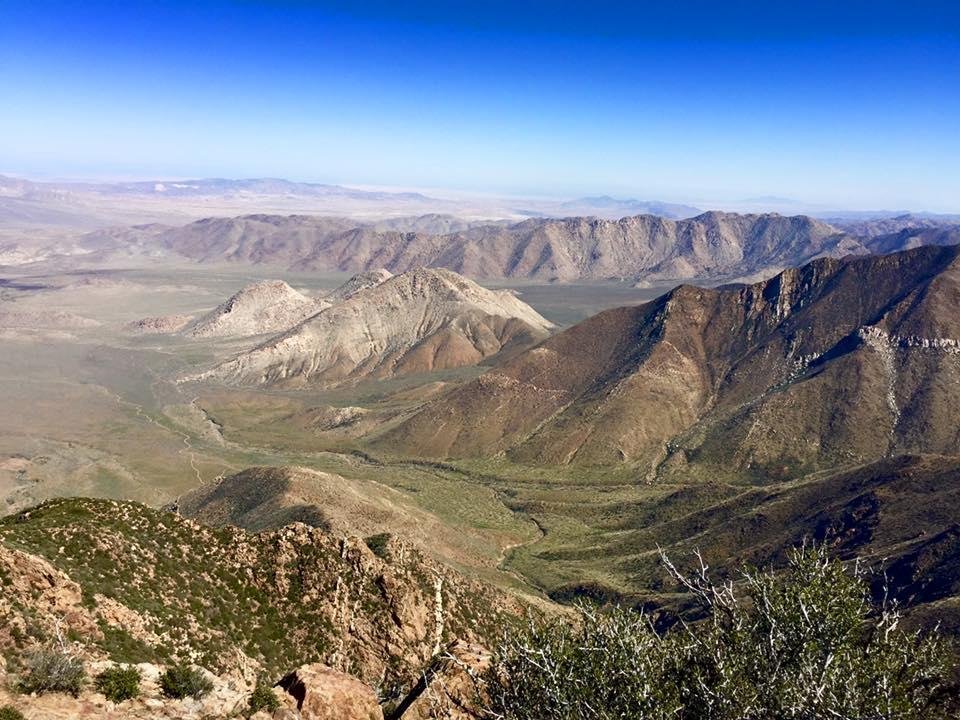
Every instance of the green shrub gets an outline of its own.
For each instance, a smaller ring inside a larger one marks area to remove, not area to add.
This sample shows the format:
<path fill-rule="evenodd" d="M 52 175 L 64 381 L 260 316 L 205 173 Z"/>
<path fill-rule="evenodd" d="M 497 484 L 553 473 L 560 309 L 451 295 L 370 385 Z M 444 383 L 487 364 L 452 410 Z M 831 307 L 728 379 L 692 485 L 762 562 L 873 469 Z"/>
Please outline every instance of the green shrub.
<path fill-rule="evenodd" d="M 364 542 L 373 553 L 382 559 L 390 561 L 389 542 L 392 536 L 391 533 L 379 533 L 366 538 Z"/>
<path fill-rule="evenodd" d="M 0 707 L 0 720 L 26 720 L 25 716 L 21 712 L 10 706 Z"/>
<path fill-rule="evenodd" d="M 643 614 L 621 609 L 603 613 L 581 609 L 581 622 L 530 622 L 528 629 L 505 638 L 486 677 L 491 716 L 512 720 L 605 720 L 616 717 L 637 720 L 810 720 L 817 717 L 850 720 L 936 720 L 955 717 L 947 706 L 956 691 L 948 686 L 950 666 L 946 647 L 937 638 L 922 638 L 899 629 L 900 615 L 896 606 L 872 606 L 863 573 L 829 559 L 822 549 L 797 550 L 783 573 L 744 571 L 739 583 L 715 584 L 703 567 L 693 578 L 682 575 L 664 558 L 669 570 L 703 606 L 707 618 L 694 624 L 681 623 L 666 633 L 657 633 Z"/>
<path fill-rule="evenodd" d="M 42 694 L 46 692 L 60 692 L 70 694 L 76 697 L 82 689 L 86 679 L 86 674 L 82 661 L 60 648 L 51 647 L 39 650 L 31 654 L 27 659 L 24 670 L 20 676 L 18 689 L 25 694 Z"/>
<path fill-rule="evenodd" d="M 273 712 L 280 709 L 281 704 L 273 689 L 269 684 L 262 682 L 258 682 L 248 701 L 249 707 L 251 714 L 263 710 L 269 712 Z"/>
<path fill-rule="evenodd" d="M 165 696 L 176 699 L 191 697 L 198 699 L 209 693 L 213 688 L 213 684 L 203 673 L 200 669 L 187 665 L 177 665 L 169 668 L 160 676 L 160 689 Z"/>
<path fill-rule="evenodd" d="M 139 669 L 133 666 L 115 665 L 104 670 L 95 677 L 95 688 L 108 699 L 116 703 L 135 698 L 139 696 L 140 690 L 141 673 Z"/>

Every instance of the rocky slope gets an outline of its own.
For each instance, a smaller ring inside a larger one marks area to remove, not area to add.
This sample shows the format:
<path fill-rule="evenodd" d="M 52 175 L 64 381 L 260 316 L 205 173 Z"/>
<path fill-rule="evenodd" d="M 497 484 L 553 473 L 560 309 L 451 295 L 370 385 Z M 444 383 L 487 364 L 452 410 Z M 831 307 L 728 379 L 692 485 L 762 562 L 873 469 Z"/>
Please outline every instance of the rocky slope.
<path fill-rule="evenodd" d="M 710 289 L 682 286 L 645 305 L 602 312 L 501 365 L 446 396 L 432 402 L 381 440 L 385 448 L 428 456 L 472 456 L 504 453 L 526 463 L 635 463 L 652 477 L 673 473 L 709 472 L 763 477 L 793 475 L 814 468 L 869 461 L 900 453 L 960 454 L 960 430 L 951 417 L 960 400 L 960 247 L 927 247 L 891 255 L 840 260 L 821 259 L 758 284 Z"/>
<path fill-rule="evenodd" d="M 416 269 L 363 290 L 272 339 L 196 377 L 231 383 L 302 385 L 308 383 L 330 385 L 367 377 L 387 377 L 471 365 L 500 352 L 528 345 L 546 337 L 552 325 L 509 291 L 490 291 L 465 278 L 445 270 Z"/>
<path fill-rule="evenodd" d="M 517 602 L 424 557 L 406 542 L 385 538 L 372 550 L 362 540 L 299 524 L 257 535 L 232 527 L 209 529 L 177 515 L 126 502 L 76 499 L 53 501 L 0 521 L 0 576 L 4 589 L 0 602 L 0 651 L 9 672 L 15 672 L 29 649 L 54 641 L 58 626 L 85 659 L 162 663 L 187 658 L 215 673 L 239 669 L 276 678 L 303 663 L 319 661 L 380 687 L 409 685 L 439 648 L 456 639 L 475 640 L 492 635 L 520 609 Z"/>
<path fill-rule="evenodd" d="M 328 302 L 315 300 L 300 293 L 281 280 L 269 280 L 255 283 L 240 290 L 212 311 L 198 319 L 183 332 L 190 337 L 199 338 L 241 337 L 281 332 L 329 306 Z"/>

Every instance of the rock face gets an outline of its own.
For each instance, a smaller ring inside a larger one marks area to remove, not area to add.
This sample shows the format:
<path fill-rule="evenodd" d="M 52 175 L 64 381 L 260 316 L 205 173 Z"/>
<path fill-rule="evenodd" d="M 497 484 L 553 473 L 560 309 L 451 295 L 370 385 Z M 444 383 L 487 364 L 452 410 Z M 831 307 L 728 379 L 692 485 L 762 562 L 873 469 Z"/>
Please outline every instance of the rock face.
<path fill-rule="evenodd" d="M 473 365 L 495 354 L 534 343 L 546 337 L 553 325 L 508 291 L 488 291 L 472 281 L 446 270 L 416 269 L 355 293 L 350 298 L 314 315 L 285 332 L 197 377 L 239 384 L 332 385 L 367 377 L 379 378 Z"/>
<path fill-rule="evenodd" d="M 515 460 L 540 464 L 634 462 L 654 476 L 689 461 L 722 472 L 764 473 L 775 467 L 789 472 L 874 460 L 893 454 L 925 452 L 960 455 L 960 428 L 952 419 L 952 409 L 960 405 L 960 248 L 925 247 L 903 253 L 844 260 L 822 259 L 754 285 L 707 289 L 683 286 L 645 305 L 603 312 L 508 361 L 452 393 L 433 401 L 382 440 L 393 449 L 437 457 L 509 453 Z"/>
<path fill-rule="evenodd" d="M 317 663 L 302 666 L 281 680 L 279 686 L 287 693 L 287 704 L 299 711 L 301 720 L 383 720 L 383 715 L 377 697 L 372 688 L 353 677 L 336 671 L 325 665 Z"/>
<path fill-rule="evenodd" d="M 241 337 L 281 332 L 297 324 L 305 318 L 318 312 L 328 306 L 326 302 L 314 300 L 298 292 L 281 280 L 257 282 L 244 288 L 185 330 L 186 335 L 197 338 Z"/>

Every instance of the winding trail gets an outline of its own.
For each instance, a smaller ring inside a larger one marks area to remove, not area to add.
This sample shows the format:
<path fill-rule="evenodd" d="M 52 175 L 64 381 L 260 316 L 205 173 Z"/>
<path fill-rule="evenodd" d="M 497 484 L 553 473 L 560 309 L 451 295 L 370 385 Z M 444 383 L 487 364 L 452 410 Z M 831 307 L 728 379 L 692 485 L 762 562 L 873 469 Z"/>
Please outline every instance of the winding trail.
<path fill-rule="evenodd" d="M 203 484 L 202 474 L 196 463 L 194 449 L 188 434 L 173 427 L 169 427 L 160 423 L 144 411 L 143 406 L 125 399 L 114 391 L 101 385 L 100 387 L 108 394 L 112 396 L 121 407 L 125 406 L 134 409 L 136 415 L 166 432 L 172 433 L 180 438 L 184 445 L 184 449 L 180 450 L 178 454 L 187 454 L 189 464 L 194 473 L 199 484 Z M 194 397 L 189 404 L 193 405 L 200 397 Z"/>

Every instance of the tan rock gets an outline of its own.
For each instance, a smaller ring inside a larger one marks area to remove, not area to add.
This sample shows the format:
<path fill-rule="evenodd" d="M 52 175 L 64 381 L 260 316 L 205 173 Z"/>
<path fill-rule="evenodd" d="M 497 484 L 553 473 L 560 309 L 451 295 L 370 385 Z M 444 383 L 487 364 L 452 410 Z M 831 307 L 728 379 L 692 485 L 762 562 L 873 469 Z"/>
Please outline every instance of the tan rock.
<path fill-rule="evenodd" d="M 295 707 L 300 713 L 302 720 L 382 720 L 383 714 L 373 689 L 352 676 L 338 672 L 325 665 L 317 663 L 303 666 L 281 680 L 279 684 L 287 693 L 285 701 L 291 709 Z"/>

